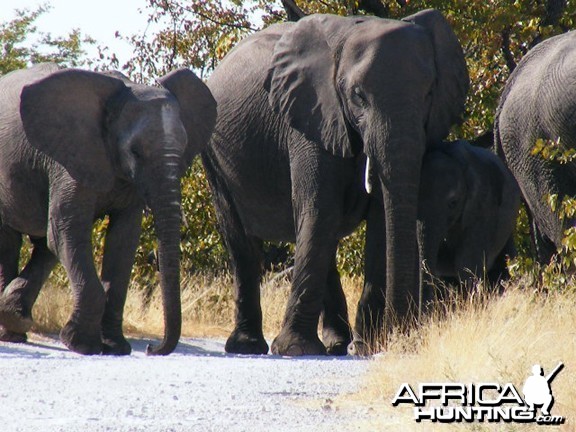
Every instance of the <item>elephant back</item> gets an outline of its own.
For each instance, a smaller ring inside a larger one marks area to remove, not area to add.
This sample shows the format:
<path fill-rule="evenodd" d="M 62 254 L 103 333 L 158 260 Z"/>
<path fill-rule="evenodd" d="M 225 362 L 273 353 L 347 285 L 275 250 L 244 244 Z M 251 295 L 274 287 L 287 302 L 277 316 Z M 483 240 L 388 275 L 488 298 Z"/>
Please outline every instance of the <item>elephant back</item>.
<path fill-rule="evenodd" d="M 13 71 L 1 77 L 0 78 L 0 84 L 2 109 L 0 113 L 0 117 L 2 120 L 2 124 L 8 124 L 7 121 L 15 116 L 20 117 L 20 95 L 23 87 L 41 79 L 59 70 L 59 67 L 53 63 L 41 63 L 30 68 Z"/>
<path fill-rule="evenodd" d="M 226 85 L 232 79 L 239 82 L 245 83 L 246 81 L 251 82 L 255 85 L 261 85 L 265 78 L 266 74 L 276 42 L 280 39 L 284 32 L 291 27 L 294 23 L 282 23 L 270 26 L 263 30 L 249 36 L 240 41 L 224 58 L 208 79 L 207 84 L 217 101 L 233 99 L 231 96 L 227 97 L 230 93 L 230 90 L 243 88 L 239 83 L 233 86 Z"/>
<path fill-rule="evenodd" d="M 538 138 L 550 139 L 554 140 L 560 137 L 566 145 L 572 147 L 576 145 L 572 138 L 576 124 L 573 117 L 576 110 L 576 99 L 571 90 L 576 82 L 576 32 L 570 32 L 547 39 L 532 49 L 524 56 L 510 76 L 503 91 L 496 115 L 496 130 L 514 130 L 516 136 L 523 136 L 531 142 Z M 497 142 L 503 138 L 499 135 Z"/>
<path fill-rule="evenodd" d="M 217 103 L 217 114 L 216 123 L 209 147 L 216 151 L 220 148 L 227 147 L 233 140 L 237 145 L 242 142 L 249 144 L 246 140 L 237 140 L 238 137 L 251 136 L 263 134 L 268 137 L 267 142 L 279 142 L 278 134 L 283 134 L 282 119 L 271 110 L 268 103 L 268 95 L 265 89 L 265 82 L 270 65 L 275 45 L 285 32 L 291 27 L 294 23 L 284 23 L 271 26 L 242 40 L 235 48 L 228 53 L 211 75 L 206 83 Z M 236 160 L 244 150 L 236 147 L 234 151 Z"/>
<path fill-rule="evenodd" d="M 537 94 L 534 102 L 534 109 L 538 107 L 540 116 L 538 120 L 542 133 L 542 137 L 554 140 L 560 138 L 562 145 L 571 148 L 576 147 L 576 93 L 574 89 L 576 85 L 576 32 L 572 32 L 550 39 L 543 49 L 538 51 L 539 57 L 532 59 L 533 67 L 541 74 L 537 87 Z"/>

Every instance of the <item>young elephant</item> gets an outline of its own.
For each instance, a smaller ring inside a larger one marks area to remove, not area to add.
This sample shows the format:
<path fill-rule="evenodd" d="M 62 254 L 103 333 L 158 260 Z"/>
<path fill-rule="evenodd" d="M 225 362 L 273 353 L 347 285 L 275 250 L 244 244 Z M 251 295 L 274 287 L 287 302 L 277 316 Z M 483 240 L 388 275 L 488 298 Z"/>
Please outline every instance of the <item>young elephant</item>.
<path fill-rule="evenodd" d="M 513 255 L 515 251 L 512 236 L 520 201 L 519 189 L 512 175 L 498 157 L 488 150 L 474 146 L 461 140 L 454 142 L 444 142 L 429 149 L 423 159 L 419 197 L 419 240 L 427 266 L 433 276 L 466 279 L 474 275 L 481 278 L 487 269 L 489 280 L 496 281 L 506 270 L 506 255 Z"/>
<path fill-rule="evenodd" d="M 0 80 L 0 281 L 0 337 L 5 340 L 23 340 L 32 323 L 31 310 L 43 283 L 58 259 L 65 268 L 72 287 L 74 303 L 71 317 L 61 332 L 62 342 L 72 350 L 84 354 L 128 354 L 132 349 L 122 334 L 122 317 L 127 288 L 138 242 L 143 208 L 149 206 L 155 218 L 166 328 L 163 343 L 148 350 L 152 354 L 169 354 L 179 340 L 181 323 L 179 269 L 179 254 L 181 207 L 180 180 L 195 155 L 201 151 L 210 137 L 216 116 L 216 104 L 209 90 L 191 71 L 184 68 L 159 79 L 162 88 L 135 84 L 119 73 L 104 74 L 75 69 L 60 70 L 54 64 L 44 64 L 3 76 Z M 93 257 L 91 235 L 94 219 L 109 215 L 101 277 L 97 275 Z M 34 246 L 31 258 L 22 271 L 18 271 L 19 256 L 23 235 L 29 235 Z"/>

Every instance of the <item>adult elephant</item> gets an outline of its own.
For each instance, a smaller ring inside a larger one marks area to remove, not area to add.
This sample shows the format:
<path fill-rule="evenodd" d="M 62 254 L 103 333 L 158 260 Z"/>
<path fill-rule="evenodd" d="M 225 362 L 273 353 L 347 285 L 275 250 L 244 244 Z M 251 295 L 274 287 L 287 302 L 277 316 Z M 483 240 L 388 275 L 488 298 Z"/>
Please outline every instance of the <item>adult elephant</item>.
<path fill-rule="evenodd" d="M 495 282 L 506 274 L 506 256 L 515 256 L 513 234 L 520 202 L 520 192 L 513 176 L 498 156 L 488 149 L 480 148 L 464 140 L 452 142 L 443 142 L 429 148 L 425 154 L 422 167 L 418 219 L 420 223 L 419 242 L 423 250 L 423 255 L 431 275 L 442 278 L 454 278 L 465 281 L 473 277 L 482 277 L 485 271 L 489 281 Z"/>
<path fill-rule="evenodd" d="M 339 239 L 353 231 L 362 219 L 367 219 L 366 282 L 356 325 L 358 346 L 381 326 L 385 303 L 388 323 L 398 319 L 405 323 L 411 320 L 412 305 L 418 303 L 418 263 L 416 223 L 420 165 L 427 143 L 443 139 L 462 112 L 469 79 L 461 48 L 445 17 L 435 10 L 427 10 L 400 21 L 368 17 L 341 17 L 330 15 L 312 15 L 297 22 L 274 25 L 245 39 L 219 64 L 207 83 L 218 103 L 218 119 L 210 146 L 202 155 L 212 189 L 221 230 L 230 255 L 234 278 L 236 309 L 235 328 L 225 344 L 227 352 L 263 354 L 269 350 L 262 333 L 262 314 L 259 295 L 261 240 L 292 241 L 296 243 L 293 282 L 281 332 L 271 345 L 274 353 L 292 355 L 325 354 L 345 354 L 351 338 L 346 307 L 336 266 L 336 250 Z M 372 198 L 367 195 L 362 185 L 367 155 L 380 181 Z M 323 310 L 323 345 L 316 331 Z M 375 329 L 365 324 L 379 322 Z"/>
<path fill-rule="evenodd" d="M 180 180 L 195 155 L 199 153 L 208 141 L 215 121 L 216 105 L 207 87 L 188 69 L 177 70 L 159 80 L 163 88 L 135 84 L 119 73 L 104 74 L 75 69 L 61 70 L 54 64 L 42 64 L 29 69 L 12 72 L 0 79 L 0 287 L 0 323 L 3 340 L 23 340 L 32 323 L 31 310 L 43 283 L 58 260 L 64 265 L 72 287 L 74 303 L 72 315 L 59 336 L 68 349 L 84 354 L 109 353 L 119 355 L 130 354 L 131 348 L 122 333 L 122 318 L 128 283 L 139 238 L 143 207 L 149 206 L 154 216 L 158 243 L 165 324 L 164 338 L 160 345 L 148 349 L 148 354 L 170 354 L 178 343 L 181 326 L 179 267 L 179 250 L 181 211 Z M 91 233 L 94 220 L 109 214 L 101 278 L 97 275 L 92 252 Z M 31 258 L 23 270 L 17 271 L 23 234 L 31 237 L 34 246 Z"/>
<path fill-rule="evenodd" d="M 539 44 L 525 55 L 509 78 L 502 95 L 495 124 L 497 149 L 515 177 L 519 185 L 533 223 L 533 233 L 540 262 L 548 262 L 557 249 L 561 248 L 564 229 L 574 224 L 573 220 L 561 221 L 557 213 L 552 210 L 547 201 L 546 196 L 557 194 L 560 201 L 564 196 L 576 196 L 576 168 L 574 162 L 563 164 L 545 159 L 533 151 L 539 139 L 560 143 L 561 147 L 567 149 L 576 149 L 576 130 L 574 120 L 576 109 L 576 88 L 572 84 L 576 77 L 576 32 L 571 32 L 548 39 Z"/>

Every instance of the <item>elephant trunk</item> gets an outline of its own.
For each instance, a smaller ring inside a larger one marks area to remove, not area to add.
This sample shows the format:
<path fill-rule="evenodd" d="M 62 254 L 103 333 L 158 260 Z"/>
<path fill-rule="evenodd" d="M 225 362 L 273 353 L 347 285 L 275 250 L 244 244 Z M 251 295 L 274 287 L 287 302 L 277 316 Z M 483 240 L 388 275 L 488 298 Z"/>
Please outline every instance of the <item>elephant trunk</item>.
<path fill-rule="evenodd" d="M 148 345 L 146 353 L 150 355 L 168 355 L 176 348 L 181 332 L 181 324 L 182 320 L 181 311 L 180 284 L 180 237 L 181 215 L 181 198 L 180 179 L 177 174 L 179 163 L 174 157 L 172 161 L 168 156 L 161 163 L 164 169 L 168 169 L 168 173 L 160 177 L 165 180 L 151 179 L 155 183 L 147 201 L 154 217 L 156 234 L 158 242 L 158 254 L 160 274 L 160 280 L 163 305 L 165 331 L 163 340 L 159 346 Z"/>
<path fill-rule="evenodd" d="M 385 220 L 387 237 L 386 248 L 387 266 L 385 324 L 388 330 L 394 325 L 399 325 L 404 328 L 410 324 L 414 315 L 415 309 L 419 302 L 418 251 L 416 233 L 416 208 L 415 197 L 418 191 L 405 184 L 402 191 L 388 190 L 384 188 L 383 196 L 385 211 Z M 392 182 L 400 181 L 397 179 Z"/>
<path fill-rule="evenodd" d="M 421 164 L 425 146 L 423 131 L 419 133 L 412 122 L 403 127 L 402 119 L 396 122 L 390 121 L 382 127 L 383 133 L 380 138 L 371 141 L 381 145 L 372 149 L 382 185 L 383 200 L 385 210 L 386 242 L 386 265 L 385 330 L 389 331 L 395 325 L 400 325 L 404 329 L 415 323 L 419 304 L 419 268 L 417 234 L 417 213 Z M 394 125 L 393 130 L 389 130 L 390 125 Z"/>

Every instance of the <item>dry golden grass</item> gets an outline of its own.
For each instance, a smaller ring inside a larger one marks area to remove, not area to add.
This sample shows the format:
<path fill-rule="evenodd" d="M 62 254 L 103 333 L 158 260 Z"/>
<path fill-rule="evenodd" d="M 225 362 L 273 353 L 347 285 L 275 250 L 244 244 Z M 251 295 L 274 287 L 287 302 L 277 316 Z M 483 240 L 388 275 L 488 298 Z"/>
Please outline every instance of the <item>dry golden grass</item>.
<path fill-rule="evenodd" d="M 232 290 L 232 280 L 230 276 L 195 275 L 182 278 L 182 312 L 183 318 L 182 335 L 189 337 L 207 337 L 226 338 L 233 328 L 234 316 L 234 304 Z M 153 336 L 158 337 L 163 334 L 164 328 L 161 296 L 158 288 L 154 293 L 147 307 L 141 292 L 135 289 L 129 289 L 124 316 L 124 329 L 129 336 Z M 33 311 L 35 323 L 33 330 L 42 333 L 56 333 L 66 322 L 71 311 L 70 289 L 65 286 L 65 281 L 58 281 L 57 285 L 49 282 L 43 289 Z M 290 287 L 289 280 L 285 277 L 278 277 L 273 274 L 267 274 L 264 278 L 261 291 L 264 333 L 266 338 L 271 340 L 280 330 Z M 348 301 L 352 321 L 361 290 L 361 284 L 357 278 L 343 278 L 343 285 Z"/>
<path fill-rule="evenodd" d="M 231 329 L 231 325 L 233 321 L 233 303 L 231 289 L 231 278 L 225 276 L 216 278 L 202 275 L 187 277 L 182 279 L 182 306 L 183 322 L 182 335 L 192 337 L 225 337 Z M 142 292 L 132 287 L 128 292 L 124 315 L 124 329 L 126 334 L 130 336 L 154 336 L 159 337 L 163 334 L 164 328 L 162 305 L 159 289 L 155 291 L 147 303 Z M 71 295 L 69 287 L 62 283 L 48 283 L 42 290 L 33 310 L 34 324 L 33 331 L 44 333 L 55 333 L 65 324 L 71 311 Z"/>
<path fill-rule="evenodd" d="M 481 295 L 462 302 L 449 315 L 438 314 L 410 336 L 393 336 L 386 353 L 376 357 L 363 392 L 345 403 L 363 403 L 373 408 L 372 412 L 377 413 L 372 422 L 366 424 L 366 430 L 397 431 L 471 430 L 480 431 L 521 431 L 542 430 L 543 426 L 499 423 L 452 424 L 414 423 L 412 406 L 392 407 L 391 401 L 402 383 L 410 383 L 413 387 L 422 382 L 450 382 L 473 383 L 485 382 L 512 383 L 520 390 L 525 380 L 531 373 L 532 364 L 539 363 L 547 374 L 561 361 L 566 365 L 551 386 L 556 400 L 552 413 L 566 417 L 568 421 L 562 426 L 547 426 L 548 430 L 576 431 L 576 290 L 544 294 L 517 286 L 508 288 L 504 295 Z"/>

